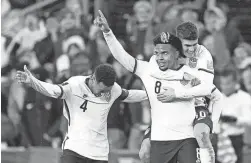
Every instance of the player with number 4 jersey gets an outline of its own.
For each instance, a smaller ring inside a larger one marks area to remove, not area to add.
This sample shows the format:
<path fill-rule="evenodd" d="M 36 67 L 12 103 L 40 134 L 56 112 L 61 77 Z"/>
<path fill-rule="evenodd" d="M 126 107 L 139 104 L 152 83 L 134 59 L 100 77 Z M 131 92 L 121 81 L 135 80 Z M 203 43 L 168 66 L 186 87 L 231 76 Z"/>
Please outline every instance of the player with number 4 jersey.
<path fill-rule="evenodd" d="M 61 158 L 61 163 L 73 163 L 77 162 L 86 163 L 92 162 L 99 163 L 107 163 L 108 161 L 109 146 L 107 136 L 107 117 L 111 106 L 116 99 L 126 102 L 139 102 L 147 99 L 146 91 L 140 90 L 127 90 L 123 89 L 115 82 L 116 74 L 113 68 L 109 65 L 104 64 L 97 67 L 91 76 L 74 76 L 62 84 L 58 85 L 42 82 L 35 78 L 25 66 L 23 71 L 17 71 L 16 78 L 18 82 L 27 84 L 39 92 L 47 96 L 55 98 L 63 99 L 64 105 L 64 115 L 68 121 L 68 131 L 62 146 L 63 150 L 63 154 Z"/>

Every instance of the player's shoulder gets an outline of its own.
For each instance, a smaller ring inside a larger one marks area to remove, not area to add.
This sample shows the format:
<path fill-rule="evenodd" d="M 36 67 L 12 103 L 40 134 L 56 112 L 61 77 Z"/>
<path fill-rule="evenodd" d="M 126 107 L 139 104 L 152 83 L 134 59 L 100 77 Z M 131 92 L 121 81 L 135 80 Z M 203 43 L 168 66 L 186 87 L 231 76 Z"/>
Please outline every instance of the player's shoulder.
<path fill-rule="evenodd" d="M 85 84 L 86 79 L 90 77 L 91 76 L 74 76 L 70 77 L 66 82 L 63 82 L 71 85 L 77 85 L 82 84 L 80 85 Z"/>
<path fill-rule="evenodd" d="M 199 45 L 198 50 L 196 56 L 199 60 L 202 59 L 208 59 L 212 60 L 212 56 L 208 49 L 206 49 L 206 47 L 202 45 Z"/>

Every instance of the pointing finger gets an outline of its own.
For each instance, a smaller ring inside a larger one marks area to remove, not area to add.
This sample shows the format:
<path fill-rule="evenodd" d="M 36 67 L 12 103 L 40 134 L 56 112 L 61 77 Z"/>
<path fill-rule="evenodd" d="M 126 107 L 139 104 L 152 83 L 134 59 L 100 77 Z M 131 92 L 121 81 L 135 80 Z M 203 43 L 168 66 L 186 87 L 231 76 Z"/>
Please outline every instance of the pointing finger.
<path fill-rule="evenodd" d="M 101 18 L 104 18 L 104 15 L 101 10 L 98 10 L 98 12 Z"/>

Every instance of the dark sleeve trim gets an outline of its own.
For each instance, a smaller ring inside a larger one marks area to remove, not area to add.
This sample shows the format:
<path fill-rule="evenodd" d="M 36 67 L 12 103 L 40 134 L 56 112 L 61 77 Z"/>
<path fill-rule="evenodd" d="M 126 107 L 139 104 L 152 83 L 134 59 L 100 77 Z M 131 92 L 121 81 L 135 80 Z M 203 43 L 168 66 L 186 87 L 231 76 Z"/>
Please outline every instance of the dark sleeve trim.
<path fill-rule="evenodd" d="M 206 69 L 200 68 L 197 70 L 202 71 L 213 74 L 215 73 L 211 71 Z"/>
<path fill-rule="evenodd" d="M 135 59 L 135 65 L 132 73 L 135 74 L 135 73 L 137 69 L 137 59 Z"/>
<path fill-rule="evenodd" d="M 68 119 L 68 124 L 70 127 L 71 118 L 69 108 L 67 104 L 66 100 L 63 100 L 64 105 L 67 113 Z"/>
<path fill-rule="evenodd" d="M 211 92 L 212 94 L 216 89 L 216 87 L 214 87 Z"/>
<path fill-rule="evenodd" d="M 61 92 L 59 97 L 57 98 L 60 99 L 61 99 L 63 95 L 64 92 L 62 86 L 58 85 L 60 88 Z"/>
<path fill-rule="evenodd" d="M 125 89 L 122 89 L 122 92 L 118 99 L 120 100 L 124 100 L 128 97 L 129 93 L 129 91 Z"/>

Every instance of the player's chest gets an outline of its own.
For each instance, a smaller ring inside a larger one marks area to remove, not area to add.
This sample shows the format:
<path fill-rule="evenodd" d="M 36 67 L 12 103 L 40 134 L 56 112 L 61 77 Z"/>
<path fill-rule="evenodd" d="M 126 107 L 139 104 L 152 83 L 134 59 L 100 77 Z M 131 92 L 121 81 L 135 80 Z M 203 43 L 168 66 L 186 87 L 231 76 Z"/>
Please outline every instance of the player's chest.
<path fill-rule="evenodd" d="M 75 97 L 74 97 L 71 102 L 74 106 L 73 105 L 74 114 L 77 114 L 82 116 L 93 117 L 93 118 L 105 115 L 108 113 L 110 108 L 112 104 L 112 101 L 100 103 L 100 101 L 97 101 L 89 99 L 82 98 L 82 99 Z"/>
<path fill-rule="evenodd" d="M 144 81 L 144 79 L 142 80 L 144 83 L 145 89 L 146 87 L 146 89 L 148 93 L 149 91 L 148 96 L 150 92 L 152 94 L 157 94 L 163 91 L 167 88 L 172 88 L 177 89 L 187 87 L 185 86 L 189 84 L 188 82 L 184 83 L 181 81 L 176 80 L 172 81 L 163 80 L 154 78 L 155 77 L 146 77 Z"/>

